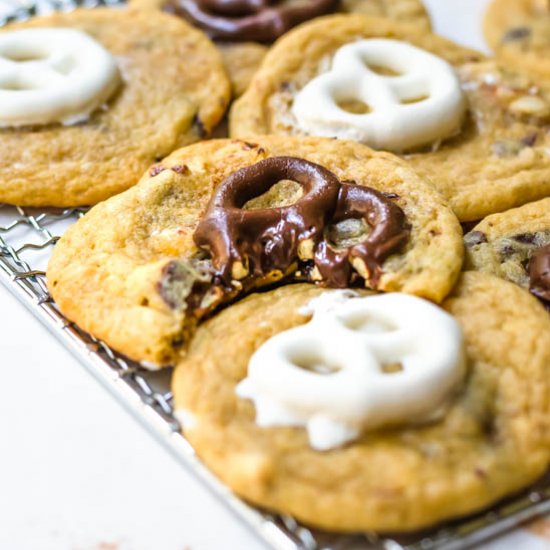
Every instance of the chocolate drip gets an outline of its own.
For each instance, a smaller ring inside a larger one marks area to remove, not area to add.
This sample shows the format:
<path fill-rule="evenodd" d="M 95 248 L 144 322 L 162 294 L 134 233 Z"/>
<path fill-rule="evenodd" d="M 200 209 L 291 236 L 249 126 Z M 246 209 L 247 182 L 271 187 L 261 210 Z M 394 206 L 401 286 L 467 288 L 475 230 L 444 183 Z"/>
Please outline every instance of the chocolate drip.
<path fill-rule="evenodd" d="M 373 286 L 379 281 L 384 260 L 405 243 L 410 233 L 403 211 L 387 197 L 371 188 L 339 181 L 334 174 L 320 166 L 302 159 L 290 157 L 273 157 L 237 171 L 224 180 L 211 199 L 204 217 L 195 231 L 194 240 L 198 247 L 210 255 L 217 279 L 230 289 L 238 280 L 241 286 L 248 290 L 260 279 L 276 280 L 298 270 L 307 278 L 334 287 L 347 287 L 358 277 L 357 273 Z M 242 209 L 248 201 L 265 193 L 280 180 L 295 180 L 304 190 L 302 197 L 290 206 L 249 210 Z M 362 219 L 372 230 L 363 241 L 349 246 L 341 246 L 330 244 L 325 236 L 327 225 L 351 219 Z"/>
<path fill-rule="evenodd" d="M 339 181 L 331 172 L 320 166 L 302 159 L 290 157 L 273 157 L 237 171 L 224 180 L 214 195 L 207 209 L 205 216 L 196 229 L 194 239 L 198 247 L 209 252 L 218 275 L 228 285 L 233 280 L 251 276 L 257 278 L 263 277 L 277 271 L 283 274 L 298 260 L 300 243 L 311 242 L 311 247 L 321 240 L 326 222 L 333 212 L 336 203 L 340 185 Z M 304 194 L 295 204 L 278 208 L 242 209 L 246 202 L 266 192 L 280 180 L 294 180 L 302 187 Z"/>
<path fill-rule="evenodd" d="M 532 257 L 529 263 L 530 292 L 540 299 L 550 304 L 550 244 L 549 244 L 539 249 Z"/>
<path fill-rule="evenodd" d="M 393 252 L 399 249 L 408 240 L 409 232 L 403 211 L 383 195 L 371 188 L 341 183 L 337 206 L 332 222 L 336 223 L 351 218 L 361 218 L 373 229 L 365 241 L 341 250 L 334 248 L 325 240 L 319 244 L 315 256 L 315 264 L 321 275 L 324 283 L 333 287 L 344 288 L 350 285 L 352 278 L 352 264 L 364 279 L 369 281 L 371 286 L 376 286 L 382 272 L 381 266 L 385 259 Z"/>
<path fill-rule="evenodd" d="M 304 2 L 283 2 L 273 5 L 273 0 L 168 0 L 165 6 L 166 10 L 181 16 L 202 29 L 212 38 L 224 40 L 272 42 L 298 24 L 320 15 L 334 11 L 339 0 L 308 0 Z"/>
<path fill-rule="evenodd" d="M 268 8 L 273 2 L 273 0 L 194 0 L 203 10 L 208 11 L 217 15 L 230 16 L 237 17 L 255 14 Z"/>

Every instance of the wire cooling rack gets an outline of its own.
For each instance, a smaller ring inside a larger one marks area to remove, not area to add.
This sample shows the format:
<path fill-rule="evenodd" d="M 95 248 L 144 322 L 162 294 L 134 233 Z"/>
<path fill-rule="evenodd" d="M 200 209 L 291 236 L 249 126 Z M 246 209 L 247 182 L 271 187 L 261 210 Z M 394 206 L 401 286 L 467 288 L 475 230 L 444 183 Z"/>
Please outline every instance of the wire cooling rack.
<path fill-rule="evenodd" d="M 200 462 L 192 447 L 180 432 L 180 427 L 173 413 L 169 369 L 158 372 L 150 372 L 112 350 L 103 342 L 84 332 L 62 315 L 51 298 L 46 285 L 45 270 L 52 248 L 67 227 L 85 214 L 86 209 L 31 209 L 0 204 L 0 282 L 23 303 L 126 408 L 187 468 L 195 475 L 273 548 L 284 550 L 425 550 L 438 549 L 453 550 L 471 547 L 516 527 L 526 521 L 550 513 L 550 475 L 544 478 L 530 490 L 486 512 L 440 529 L 402 538 L 381 537 L 375 534 L 339 535 L 324 533 L 306 528 L 290 517 L 270 514 L 252 507 L 237 497 Z M 78 6 L 120 5 L 120 0 L 0 0 L 0 25 L 59 9 L 68 10 Z"/>

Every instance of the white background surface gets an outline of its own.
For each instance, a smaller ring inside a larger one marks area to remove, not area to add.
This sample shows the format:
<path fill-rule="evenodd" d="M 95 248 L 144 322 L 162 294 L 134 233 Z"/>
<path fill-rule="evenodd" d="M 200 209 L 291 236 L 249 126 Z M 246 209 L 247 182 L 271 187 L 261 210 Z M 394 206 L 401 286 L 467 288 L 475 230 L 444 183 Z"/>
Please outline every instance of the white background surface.
<path fill-rule="evenodd" d="M 115 401 L 46 331 L 19 303 L 0 286 L 0 366 L 2 385 L 0 391 L 0 550 L 162 550 L 265 549 L 264 545 L 244 527 L 133 420 Z M 480 48 L 484 45 L 479 27 L 486 0 L 426 0 L 437 31 L 464 44 Z M 517 534 L 498 546 L 524 546 L 526 535 Z M 530 538 L 530 548 L 545 548 L 543 540 Z"/>

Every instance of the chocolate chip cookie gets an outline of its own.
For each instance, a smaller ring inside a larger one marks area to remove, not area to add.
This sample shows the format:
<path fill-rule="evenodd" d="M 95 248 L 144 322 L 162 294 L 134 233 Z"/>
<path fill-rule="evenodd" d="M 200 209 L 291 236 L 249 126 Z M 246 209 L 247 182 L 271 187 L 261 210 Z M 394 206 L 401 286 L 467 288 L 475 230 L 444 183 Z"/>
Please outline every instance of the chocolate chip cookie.
<path fill-rule="evenodd" d="M 550 52 L 550 6 L 546 0 L 492 0 L 485 15 L 484 22 L 484 31 L 487 41 L 496 54 L 508 63 L 528 70 L 543 78 L 547 79 L 550 74 L 550 64 L 547 57 Z"/>
<path fill-rule="evenodd" d="M 513 282 L 530 291 L 549 307 L 550 305 L 550 197 L 503 213 L 489 216 L 473 228 L 464 238 L 466 249 L 466 267 L 493 274 Z"/>
<path fill-rule="evenodd" d="M 0 161 L 0 202 L 37 206 L 69 206 L 94 204 L 126 189 L 136 183 L 147 167 L 176 148 L 205 138 L 224 114 L 231 93 L 220 56 L 207 37 L 184 22 L 162 13 L 144 13 L 131 10 L 97 9 L 80 9 L 67 13 L 58 13 L 7 26 L 0 31 L 2 38 L 14 31 L 48 28 L 62 28 L 82 31 L 102 45 L 114 58 L 120 77 L 119 85 L 107 102 L 86 119 L 70 124 L 57 123 L 0 128 L 0 144 L 3 152 Z M 58 69 L 60 74 L 71 69 L 69 58 L 68 63 Z M 30 60 L 16 60 L 16 64 L 22 65 Z"/>
<path fill-rule="evenodd" d="M 460 224 L 436 191 L 396 156 L 375 152 L 357 143 L 314 138 L 269 137 L 247 140 L 211 140 L 183 148 L 151 167 L 135 187 L 95 207 L 66 232 L 55 248 L 48 269 L 48 285 L 57 304 L 68 318 L 131 358 L 156 366 L 170 364 L 189 340 L 198 322 L 221 305 L 261 286 L 302 281 L 333 287 L 356 286 L 411 293 L 440 302 L 450 291 L 461 268 L 463 254 Z"/>
<path fill-rule="evenodd" d="M 333 531 L 361 531 L 406 532 L 427 527 L 480 510 L 529 485 L 545 472 L 550 458 L 549 436 L 550 402 L 550 320 L 536 300 L 515 285 L 488 274 L 466 272 L 442 307 L 458 321 L 464 335 L 467 375 L 442 416 L 431 423 L 374 430 L 341 447 L 325 451 L 313 450 L 303 427 L 258 427 L 253 402 L 236 395 L 237 385 L 245 378 L 252 354 L 268 340 L 310 320 L 305 306 L 324 291 L 307 285 L 287 286 L 270 292 L 253 295 L 228 308 L 200 326 L 185 358 L 180 361 L 173 377 L 174 405 L 184 433 L 208 467 L 239 495 L 257 505 L 292 516 L 312 526 Z M 339 377 L 341 371 L 320 368 L 309 376 Z"/>

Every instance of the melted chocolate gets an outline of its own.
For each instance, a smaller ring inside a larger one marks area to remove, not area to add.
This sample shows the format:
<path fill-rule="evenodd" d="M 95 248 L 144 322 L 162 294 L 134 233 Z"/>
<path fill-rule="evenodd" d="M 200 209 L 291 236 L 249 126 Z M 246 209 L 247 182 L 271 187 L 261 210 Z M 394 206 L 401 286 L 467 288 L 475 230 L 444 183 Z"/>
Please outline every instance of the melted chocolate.
<path fill-rule="evenodd" d="M 211 254 L 214 267 L 222 280 L 229 285 L 233 279 L 243 279 L 249 276 L 260 278 L 276 271 L 284 273 L 297 261 L 299 243 L 310 240 L 313 245 L 322 240 L 323 230 L 335 207 L 341 182 L 330 172 L 317 164 L 293 157 L 273 157 L 236 171 L 223 181 L 212 198 L 205 215 L 195 231 L 194 238 L 196 245 Z M 266 192 L 280 180 L 294 180 L 302 187 L 304 194 L 295 204 L 283 207 L 246 210 L 242 208 L 246 202 Z"/>
<path fill-rule="evenodd" d="M 333 287 L 346 287 L 352 283 L 358 271 L 371 285 L 376 285 L 382 272 L 381 266 L 385 259 L 403 245 L 408 238 L 409 231 L 403 211 L 383 194 L 370 188 L 348 183 L 341 183 L 334 174 L 319 165 L 294 157 L 273 157 L 237 171 L 224 180 L 211 199 L 204 217 L 193 236 L 197 246 L 210 254 L 217 277 L 229 288 L 237 278 L 248 289 L 260 278 L 280 278 L 299 268 L 306 277 Z M 242 209 L 248 201 L 266 192 L 280 180 L 293 180 L 300 184 L 304 192 L 302 197 L 290 206 L 249 210 Z M 341 222 L 353 218 L 362 220 L 372 229 L 366 239 L 347 247 L 332 245 L 325 237 L 325 230 L 329 224 Z"/>
<path fill-rule="evenodd" d="M 336 7 L 339 0 L 307 0 L 299 2 L 282 2 L 276 3 L 272 0 L 168 0 L 165 6 L 166 10 L 183 17 L 196 26 L 202 29 L 212 38 L 224 40 L 245 41 L 272 42 L 298 24 L 318 16 L 333 11 Z"/>
<path fill-rule="evenodd" d="M 372 229 L 369 235 L 364 241 L 341 250 L 334 248 L 325 240 L 316 248 L 315 263 L 326 285 L 343 289 L 351 284 L 353 274 L 352 264 L 359 260 L 363 277 L 369 281 L 371 286 L 376 286 L 382 272 L 381 265 L 390 254 L 400 248 L 408 240 L 409 232 L 403 211 L 381 193 L 367 187 L 342 183 L 338 199 L 337 207 L 331 222 L 336 223 L 351 218 L 361 218 Z"/>
<path fill-rule="evenodd" d="M 550 304 L 550 244 L 537 250 L 537 251 L 532 257 L 529 263 L 530 291 L 538 298 Z"/>

